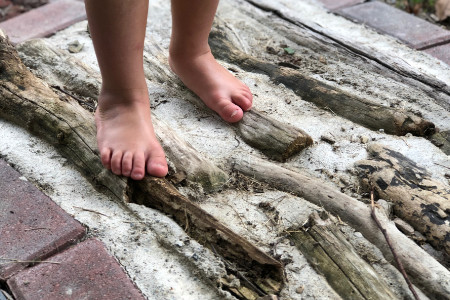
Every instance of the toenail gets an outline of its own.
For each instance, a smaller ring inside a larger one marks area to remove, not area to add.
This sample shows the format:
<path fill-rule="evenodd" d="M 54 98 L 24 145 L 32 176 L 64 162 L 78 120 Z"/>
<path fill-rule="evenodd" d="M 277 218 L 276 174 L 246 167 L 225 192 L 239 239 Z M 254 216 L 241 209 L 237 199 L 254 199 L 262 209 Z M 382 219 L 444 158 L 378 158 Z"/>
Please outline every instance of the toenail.
<path fill-rule="evenodd" d="M 239 111 L 240 110 L 235 110 L 231 115 L 230 117 L 234 117 Z"/>

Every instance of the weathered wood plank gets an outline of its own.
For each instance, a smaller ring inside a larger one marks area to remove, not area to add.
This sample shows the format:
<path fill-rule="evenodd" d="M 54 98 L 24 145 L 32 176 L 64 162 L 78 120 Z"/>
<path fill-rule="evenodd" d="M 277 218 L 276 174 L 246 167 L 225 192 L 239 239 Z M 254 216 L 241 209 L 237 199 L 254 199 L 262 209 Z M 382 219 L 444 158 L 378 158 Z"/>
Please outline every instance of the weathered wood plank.
<path fill-rule="evenodd" d="M 252 178 L 266 183 L 277 189 L 294 194 L 322 207 L 329 212 L 336 215 L 363 234 L 364 237 L 378 247 L 388 261 L 393 262 L 393 256 L 386 243 L 383 235 L 371 217 L 371 209 L 365 204 L 342 193 L 319 180 L 308 175 L 292 171 L 250 155 L 248 158 L 230 159 L 234 169 Z M 394 224 L 382 213 L 376 213 L 391 238 L 405 269 L 415 284 L 421 288 L 429 297 L 436 299 L 450 299 L 450 272 L 416 244 L 399 231 Z"/>
<path fill-rule="evenodd" d="M 366 190 L 373 186 L 378 197 L 394 203 L 394 213 L 401 218 L 410 224 L 427 238 L 427 241 L 439 250 L 443 249 L 450 255 L 450 191 L 441 183 L 433 179 L 425 170 L 409 159 L 400 153 L 379 144 L 370 144 L 368 148 L 370 159 L 356 162 L 356 165 L 359 170 L 361 181 L 363 186 Z"/>

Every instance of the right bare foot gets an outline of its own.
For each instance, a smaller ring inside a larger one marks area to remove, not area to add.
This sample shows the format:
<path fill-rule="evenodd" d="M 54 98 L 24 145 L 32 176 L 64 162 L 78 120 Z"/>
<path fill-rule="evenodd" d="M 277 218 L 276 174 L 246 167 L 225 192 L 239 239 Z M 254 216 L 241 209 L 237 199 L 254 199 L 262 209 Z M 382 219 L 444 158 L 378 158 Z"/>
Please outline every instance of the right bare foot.
<path fill-rule="evenodd" d="M 133 89 L 127 90 L 102 91 L 98 101 L 98 106 L 95 116 L 97 131 L 97 141 L 102 163 L 106 168 L 111 169 L 114 174 L 126 176 L 136 180 L 142 180 L 146 172 L 151 175 L 159 177 L 166 176 L 168 169 L 164 152 L 156 138 L 151 120 L 149 101 L 147 89 Z"/>

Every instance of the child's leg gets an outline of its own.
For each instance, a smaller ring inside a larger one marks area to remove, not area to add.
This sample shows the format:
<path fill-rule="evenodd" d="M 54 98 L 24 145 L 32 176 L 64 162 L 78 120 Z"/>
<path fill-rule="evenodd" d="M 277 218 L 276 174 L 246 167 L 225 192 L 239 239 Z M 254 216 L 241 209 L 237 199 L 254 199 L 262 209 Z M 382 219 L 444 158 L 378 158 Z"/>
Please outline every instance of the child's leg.
<path fill-rule="evenodd" d="M 219 0 L 172 0 L 172 31 L 169 60 L 171 67 L 189 89 L 196 93 L 205 103 L 209 107 L 215 111 L 225 120 L 229 122 L 236 122 L 241 119 L 245 110 L 250 110 L 252 103 L 252 95 L 249 88 L 216 62 L 210 51 L 208 44 L 208 37 Z"/>
<path fill-rule="evenodd" d="M 98 101 L 98 108 L 96 112 L 97 140 L 103 165 L 119 175 L 130 176 L 134 179 L 142 179 L 147 171 L 150 175 L 165 176 L 167 172 L 167 165 L 164 153 L 155 136 L 150 117 L 150 111 L 148 93 L 143 70 L 143 50 L 148 4 L 147 0 L 85 0 L 90 29 L 102 76 L 102 89 Z"/>

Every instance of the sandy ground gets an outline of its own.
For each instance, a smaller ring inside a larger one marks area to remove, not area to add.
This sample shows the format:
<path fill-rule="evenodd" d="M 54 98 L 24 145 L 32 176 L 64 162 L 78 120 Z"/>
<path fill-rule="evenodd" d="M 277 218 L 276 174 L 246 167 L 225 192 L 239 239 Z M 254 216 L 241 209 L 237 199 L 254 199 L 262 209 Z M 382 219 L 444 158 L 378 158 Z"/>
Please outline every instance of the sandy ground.
<path fill-rule="evenodd" d="M 130 206 L 147 221 L 141 224 L 128 215 L 106 196 L 97 192 L 75 169 L 70 162 L 64 159 L 50 146 L 19 128 L 0 120 L 0 155 L 40 188 L 66 211 L 89 228 L 89 234 L 102 240 L 148 299 L 223 299 L 232 297 L 216 288 L 215 280 L 225 273 L 223 263 L 208 250 L 189 238 L 180 227 L 168 217 L 157 211 L 137 205 Z M 360 199 L 360 196 L 348 186 L 355 180 L 352 170 L 355 162 L 367 157 L 365 138 L 370 142 L 382 143 L 405 155 L 432 173 L 433 177 L 448 185 L 448 181 L 444 176 L 450 166 L 447 156 L 425 139 L 416 137 L 397 137 L 369 130 L 304 101 L 287 88 L 272 84 L 266 76 L 242 71 L 236 66 L 232 66 L 237 76 L 251 88 L 255 96 L 255 108 L 305 130 L 316 142 L 313 146 L 284 164 L 287 168 L 306 170 L 314 176 L 322 178 Z M 280 231 L 305 222 L 311 212 L 322 209 L 300 198 L 281 192 L 267 189 L 262 193 L 251 193 L 238 189 L 201 197 L 197 199 L 202 207 L 236 232 L 244 236 L 265 251 L 287 263 L 286 268 L 288 282 L 282 293 L 283 299 L 340 299 L 323 278 L 309 266 L 302 254 L 285 239 L 279 237 Z M 184 99 L 182 92 L 171 91 L 163 84 L 149 82 L 149 92 L 152 100 L 160 104 L 152 111 L 158 118 L 162 119 L 197 150 L 227 171 L 229 167 L 226 162 L 229 157 L 242 157 L 250 154 L 262 157 L 260 153 L 250 147 L 237 137 L 233 128 L 203 107 L 197 107 Z M 301 14 L 303 20 L 317 24 L 337 34 L 361 43 L 367 43 L 375 52 L 394 53 L 422 72 L 436 77 L 450 85 L 450 67 L 425 54 L 409 49 L 391 38 L 376 33 L 364 27 L 328 13 L 313 1 L 303 0 L 300 5 L 295 0 L 277 0 L 276 5 L 292 14 Z M 397 271 L 383 259 L 381 254 L 357 232 L 346 226 L 345 231 L 351 242 L 363 253 L 369 253 L 379 260 L 372 266 L 393 286 L 398 298 L 408 297 L 408 292 Z M 80 22 L 48 39 L 55 47 L 66 50 L 69 43 L 77 40 L 85 45 L 82 51 L 73 55 L 98 70 L 92 44 L 86 30 L 87 22 Z M 163 48 L 168 46 L 170 34 L 170 18 L 169 1 L 151 1 L 149 12 L 147 34 L 149 41 L 157 43 Z M 450 129 L 449 114 L 430 102 L 415 106 L 442 129 Z M 217 16 L 225 21 L 231 18 L 245 18 L 236 14 L 232 2 L 223 0 Z M 280 224 L 272 224 L 269 215 L 258 207 L 260 202 L 270 202 L 280 213 L 282 220 Z M 234 28 L 243 41 L 243 48 L 251 49 L 253 41 L 247 23 Z M 336 141 L 334 146 L 320 140 L 321 135 L 332 135 Z M 295 293 L 300 285 L 305 287 L 303 294 Z M 196 194 L 187 187 L 183 192 L 187 194 Z M 400 96 L 382 91 L 393 99 Z M 383 84 L 390 84 L 388 79 L 382 78 Z"/>

